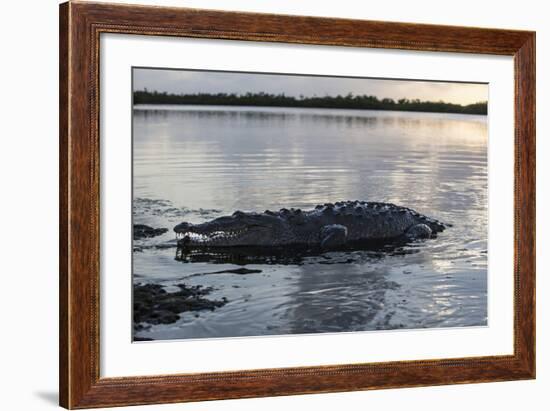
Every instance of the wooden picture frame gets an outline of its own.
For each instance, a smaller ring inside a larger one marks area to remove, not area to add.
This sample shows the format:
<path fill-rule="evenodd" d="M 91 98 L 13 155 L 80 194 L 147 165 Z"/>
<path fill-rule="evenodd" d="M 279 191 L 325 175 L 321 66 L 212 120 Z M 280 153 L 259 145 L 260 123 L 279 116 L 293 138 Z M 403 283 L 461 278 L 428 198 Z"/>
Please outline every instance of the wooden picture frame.
<path fill-rule="evenodd" d="M 329 392 L 528 379 L 535 378 L 535 32 L 413 24 L 198 10 L 194 9 L 70 2 L 60 5 L 60 404 L 67 408 L 84 408 Z M 100 378 L 99 365 L 100 340 L 99 335 L 99 166 L 99 53 L 101 33 L 122 33 L 126 34 L 240 40 L 446 52 L 476 53 L 513 56 L 515 77 L 515 128 L 514 351 L 513 355 L 452 359 L 424 360 L 242 371 L 117 378 Z"/>

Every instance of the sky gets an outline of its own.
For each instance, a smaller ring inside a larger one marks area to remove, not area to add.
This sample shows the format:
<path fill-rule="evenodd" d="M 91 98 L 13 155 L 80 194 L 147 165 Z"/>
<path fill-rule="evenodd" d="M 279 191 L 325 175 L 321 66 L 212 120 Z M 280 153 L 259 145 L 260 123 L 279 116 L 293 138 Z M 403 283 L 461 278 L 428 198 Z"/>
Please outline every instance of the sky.
<path fill-rule="evenodd" d="M 327 95 L 331 96 L 352 94 L 357 95 L 374 95 L 380 98 L 391 98 L 395 100 L 402 98 L 432 101 L 441 101 L 465 105 L 488 100 L 488 88 L 487 84 L 375 79 L 361 78 L 347 78 L 291 75 L 247 73 L 233 72 L 154 69 L 134 68 L 134 90 L 145 90 L 180 94 L 209 93 L 234 93 L 238 94 L 263 92 L 271 94 L 281 94 L 298 97 L 302 95 L 306 97 Z"/>

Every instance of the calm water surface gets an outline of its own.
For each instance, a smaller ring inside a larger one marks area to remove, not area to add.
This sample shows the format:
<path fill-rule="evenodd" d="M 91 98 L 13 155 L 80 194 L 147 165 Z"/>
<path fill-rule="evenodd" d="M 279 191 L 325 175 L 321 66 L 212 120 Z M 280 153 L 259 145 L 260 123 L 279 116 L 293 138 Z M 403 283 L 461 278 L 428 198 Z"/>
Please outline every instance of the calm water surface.
<path fill-rule="evenodd" d="M 160 325 L 138 332 L 136 336 L 158 339 L 175 339 L 437 327 L 478 326 L 487 324 L 487 129 L 485 116 L 447 114 L 317 109 L 189 106 L 135 106 L 134 111 L 134 222 L 169 228 L 169 233 L 157 238 L 134 242 L 134 283 L 159 283 L 169 287 L 181 283 L 213 287 L 212 299 L 228 298 L 228 304 L 211 312 L 184 313 L 176 324 Z M 319 256 L 296 256 L 292 258 L 256 258 L 236 259 L 226 256 L 199 256 L 181 261 L 176 260 L 173 226 L 183 221 L 200 222 L 238 210 L 260 211 L 294 207 L 306 209 L 321 203 L 355 199 L 396 203 L 454 225 L 436 238 L 385 252 L 371 251 L 330 252 Z M 243 267 L 262 271 L 254 274 L 208 274 Z"/>

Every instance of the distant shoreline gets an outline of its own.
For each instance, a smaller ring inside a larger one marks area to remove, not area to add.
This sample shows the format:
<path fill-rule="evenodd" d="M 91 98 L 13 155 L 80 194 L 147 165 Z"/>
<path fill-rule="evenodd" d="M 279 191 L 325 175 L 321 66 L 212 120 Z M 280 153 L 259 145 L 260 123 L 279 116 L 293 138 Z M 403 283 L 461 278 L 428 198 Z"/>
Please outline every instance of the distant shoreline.
<path fill-rule="evenodd" d="M 154 106 L 186 107 L 187 106 L 197 108 L 196 112 L 200 106 L 216 108 L 239 109 L 239 108 L 246 109 L 246 108 L 253 109 L 263 109 L 261 108 L 270 109 L 309 109 L 316 110 L 314 109 L 323 110 L 350 110 L 362 112 L 375 111 L 402 112 L 432 114 L 456 114 L 478 116 L 485 116 L 488 114 L 466 113 L 444 112 L 413 110 L 379 109 L 372 109 L 342 108 L 320 107 L 299 107 L 277 106 L 261 106 L 239 105 L 218 105 L 210 104 L 212 105 L 202 104 L 169 104 L 165 103 L 151 104 L 138 103 L 133 105 L 133 109 L 142 111 L 153 110 L 157 110 Z M 171 111 L 176 111 L 176 109 L 172 109 Z M 141 108 L 144 106 L 148 106 L 145 108 Z M 170 109 L 165 110 L 170 112 Z"/>
<path fill-rule="evenodd" d="M 357 96 L 350 94 L 346 96 L 302 97 L 298 98 L 289 96 L 260 93 L 253 94 L 249 93 L 241 95 L 220 93 L 216 94 L 173 94 L 154 92 L 144 90 L 133 92 L 133 105 L 163 105 L 230 106 L 297 108 L 340 109 L 374 110 L 465 114 L 487 115 L 487 102 L 482 102 L 466 105 L 462 105 L 450 103 L 402 99 L 396 101 L 388 98 L 380 99 L 374 96 L 361 95 Z"/>

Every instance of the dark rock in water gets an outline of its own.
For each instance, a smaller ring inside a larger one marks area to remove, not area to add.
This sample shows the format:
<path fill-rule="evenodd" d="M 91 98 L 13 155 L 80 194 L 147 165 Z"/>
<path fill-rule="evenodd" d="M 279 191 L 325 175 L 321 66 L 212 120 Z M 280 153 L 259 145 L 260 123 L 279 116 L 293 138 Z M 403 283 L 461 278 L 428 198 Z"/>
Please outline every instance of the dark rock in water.
<path fill-rule="evenodd" d="M 152 338 L 142 337 L 134 336 L 133 340 L 136 341 L 153 341 L 153 339 Z"/>
<path fill-rule="evenodd" d="M 235 269 L 231 269 L 223 270 L 212 272 L 207 272 L 197 273 L 190 275 L 184 278 L 189 278 L 209 275 L 222 274 L 236 274 L 240 275 L 253 274 L 262 273 L 262 270 L 256 269 L 249 269 L 242 267 L 241 268 Z"/>
<path fill-rule="evenodd" d="M 136 284 L 134 287 L 133 299 L 134 309 L 134 330 L 141 330 L 140 323 L 157 324 L 168 324 L 176 322 L 180 318 L 180 314 L 184 312 L 204 310 L 213 310 L 226 304 L 227 300 L 225 298 L 221 300 L 210 300 L 203 297 L 211 292 L 213 288 L 197 286 L 188 286 L 184 284 L 177 284 L 180 290 L 175 292 L 167 292 L 160 284 Z"/>
<path fill-rule="evenodd" d="M 244 268 L 232 269 L 224 270 L 208 273 L 203 273 L 206 274 L 217 274 L 228 273 L 244 275 L 245 274 L 250 274 L 261 273 L 262 271 L 263 270 L 255 269 L 249 269 L 242 267 Z"/>
<path fill-rule="evenodd" d="M 146 225 L 140 224 L 133 224 L 133 236 L 134 240 L 139 239 L 146 238 L 150 238 L 158 236 L 168 232 L 168 228 L 154 228 Z"/>

